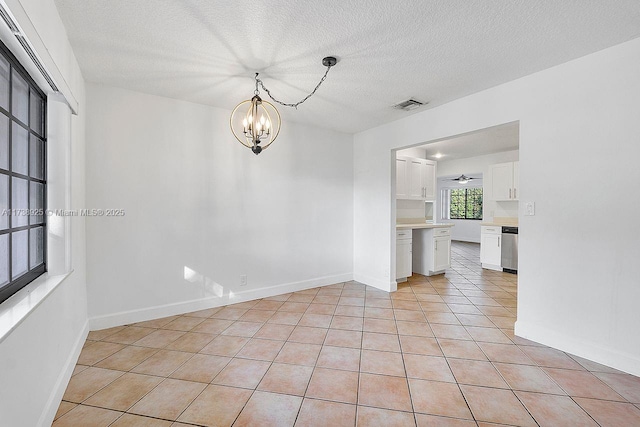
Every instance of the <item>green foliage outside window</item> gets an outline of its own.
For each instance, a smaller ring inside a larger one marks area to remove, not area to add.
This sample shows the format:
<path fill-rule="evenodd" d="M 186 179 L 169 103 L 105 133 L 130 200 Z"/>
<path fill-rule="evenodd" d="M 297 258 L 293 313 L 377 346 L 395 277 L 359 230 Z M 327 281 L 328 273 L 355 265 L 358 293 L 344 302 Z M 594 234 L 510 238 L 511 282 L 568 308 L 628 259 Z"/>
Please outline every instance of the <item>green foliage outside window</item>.
<path fill-rule="evenodd" d="M 450 204 L 449 219 L 473 219 L 482 220 L 482 205 L 483 201 L 482 188 L 466 188 L 462 189 L 450 189 Z"/>

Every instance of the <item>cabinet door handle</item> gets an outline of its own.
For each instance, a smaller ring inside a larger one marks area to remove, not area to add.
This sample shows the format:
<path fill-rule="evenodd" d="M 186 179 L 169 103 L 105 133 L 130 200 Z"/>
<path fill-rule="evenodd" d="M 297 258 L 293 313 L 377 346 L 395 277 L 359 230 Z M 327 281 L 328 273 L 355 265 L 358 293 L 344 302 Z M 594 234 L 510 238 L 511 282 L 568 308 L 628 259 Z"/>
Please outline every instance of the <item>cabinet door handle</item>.
<path fill-rule="evenodd" d="M 512 195 L 512 190 L 510 187 L 509 192 L 509 199 L 511 199 L 512 198 L 511 193 Z"/>
<path fill-rule="evenodd" d="M 512 198 L 516 199 L 517 198 L 516 195 L 516 190 L 518 189 L 514 188 L 513 191 L 514 197 Z"/>
<path fill-rule="evenodd" d="M 498 247 L 500 247 L 500 237 L 498 237 Z"/>

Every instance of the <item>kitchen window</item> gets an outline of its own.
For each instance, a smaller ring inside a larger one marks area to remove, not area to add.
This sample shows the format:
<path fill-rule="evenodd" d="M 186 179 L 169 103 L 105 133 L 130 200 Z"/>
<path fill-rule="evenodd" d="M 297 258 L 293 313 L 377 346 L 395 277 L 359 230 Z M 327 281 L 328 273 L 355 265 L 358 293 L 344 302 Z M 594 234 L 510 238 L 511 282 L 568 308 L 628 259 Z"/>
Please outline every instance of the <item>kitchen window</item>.
<path fill-rule="evenodd" d="M 6 47 L 0 43 L 0 303 L 4 301 L 46 271 L 46 218 L 45 214 L 46 190 L 46 145 L 45 124 L 46 96 L 36 85 L 24 69 Z"/>
<path fill-rule="evenodd" d="M 463 219 L 482 220 L 482 212 L 483 194 L 481 186 L 475 188 L 443 189 L 441 195 L 442 219 Z"/>

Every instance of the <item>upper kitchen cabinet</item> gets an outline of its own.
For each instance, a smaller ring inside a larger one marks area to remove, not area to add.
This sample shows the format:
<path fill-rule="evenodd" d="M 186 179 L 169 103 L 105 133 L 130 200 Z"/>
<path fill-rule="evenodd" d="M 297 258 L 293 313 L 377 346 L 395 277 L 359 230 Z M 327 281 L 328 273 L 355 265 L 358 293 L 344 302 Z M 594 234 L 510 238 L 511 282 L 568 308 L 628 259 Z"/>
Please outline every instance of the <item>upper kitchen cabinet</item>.
<path fill-rule="evenodd" d="M 491 193 L 490 200 L 501 201 L 517 201 L 519 194 L 519 161 L 489 165 L 489 182 Z"/>
<path fill-rule="evenodd" d="M 424 159 L 402 156 L 396 157 L 396 195 L 397 199 L 421 200 L 428 201 L 434 201 L 436 192 L 436 162 Z"/>

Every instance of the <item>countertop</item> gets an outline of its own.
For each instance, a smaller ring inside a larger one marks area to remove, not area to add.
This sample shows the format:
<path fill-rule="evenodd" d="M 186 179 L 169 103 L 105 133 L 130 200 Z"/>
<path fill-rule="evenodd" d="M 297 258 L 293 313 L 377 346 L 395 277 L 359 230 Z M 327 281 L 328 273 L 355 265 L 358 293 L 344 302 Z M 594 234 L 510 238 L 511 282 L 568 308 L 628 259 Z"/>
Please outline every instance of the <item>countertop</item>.
<path fill-rule="evenodd" d="M 420 229 L 441 228 L 451 227 L 455 225 L 451 223 L 428 223 L 423 222 L 417 223 L 396 224 L 396 229 Z"/>
<path fill-rule="evenodd" d="M 481 222 L 480 225 L 483 226 L 498 226 L 500 227 L 505 226 L 518 227 L 518 218 L 500 217 L 494 217 L 492 221 Z"/>

